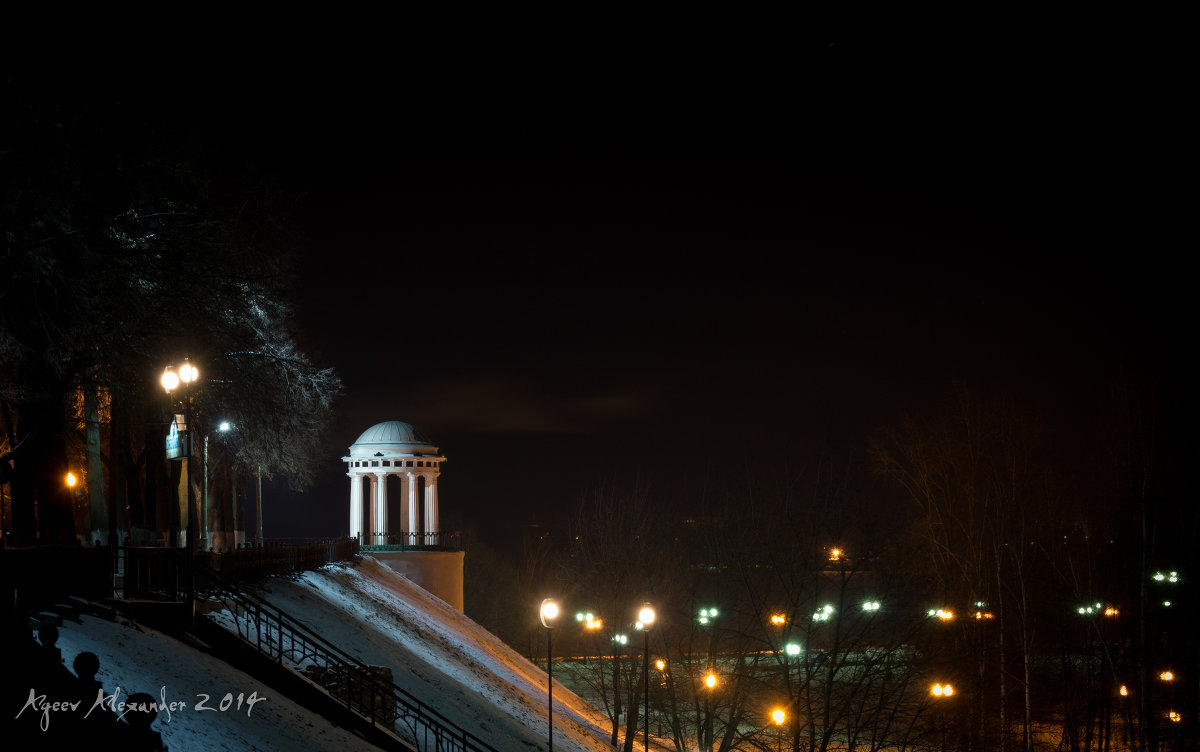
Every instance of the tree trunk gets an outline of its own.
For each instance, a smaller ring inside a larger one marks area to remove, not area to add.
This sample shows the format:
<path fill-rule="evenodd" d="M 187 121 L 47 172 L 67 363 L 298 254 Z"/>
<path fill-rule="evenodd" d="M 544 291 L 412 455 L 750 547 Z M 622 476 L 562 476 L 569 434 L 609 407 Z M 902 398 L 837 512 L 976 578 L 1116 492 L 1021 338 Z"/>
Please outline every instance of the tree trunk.
<path fill-rule="evenodd" d="M 101 545 L 107 540 L 109 521 L 105 492 L 105 483 L 101 450 L 101 441 L 98 394 L 93 386 L 84 384 L 84 404 L 86 428 L 87 481 L 89 510 L 90 514 L 91 528 L 87 543 Z"/>
<path fill-rule="evenodd" d="M 626 732 L 623 748 L 624 752 L 632 752 L 638 733 L 638 727 L 640 718 L 638 714 L 641 706 L 633 697 L 633 693 L 631 693 L 631 700 L 628 705 Z"/>
<path fill-rule="evenodd" d="M 613 678 L 614 702 L 612 720 L 612 730 L 610 744 L 614 747 L 618 745 L 619 738 L 621 707 L 621 699 L 622 695 L 620 683 L 620 657 L 614 654 L 613 667 Z"/>

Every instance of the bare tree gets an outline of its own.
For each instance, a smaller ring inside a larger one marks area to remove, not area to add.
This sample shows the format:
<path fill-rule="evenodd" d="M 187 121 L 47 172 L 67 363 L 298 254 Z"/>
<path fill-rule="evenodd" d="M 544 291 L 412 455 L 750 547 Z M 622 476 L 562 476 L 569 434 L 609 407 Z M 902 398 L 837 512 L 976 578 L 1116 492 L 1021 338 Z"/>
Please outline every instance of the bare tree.
<path fill-rule="evenodd" d="M 264 474 L 283 473 L 302 485 L 309 477 L 307 460 L 341 385 L 331 371 L 317 367 L 295 346 L 284 296 L 287 286 L 286 250 L 264 217 L 279 216 L 278 192 L 260 184 L 231 204 L 205 173 L 206 155 L 194 134 L 129 103 L 70 107 L 18 101 L 7 134 L 18 148 L 2 154 L 4 244 L 0 250 L 0 268 L 10 282 L 0 293 L 0 376 L 8 432 L 12 437 L 14 525 L 21 540 L 72 539 L 76 534 L 63 484 L 75 395 L 104 395 L 114 415 L 134 415 L 107 444 L 113 453 L 145 425 L 139 405 L 158 405 L 159 432 L 169 411 L 156 381 L 164 366 L 189 358 L 203 368 L 205 388 L 195 414 L 200 422 L 217 410 L 242 417 L 247 427 L 238 460 Z M 88 472 L 103 467 L 98 415 L 88 405 Z M 141 458 L 132 454 L 116 474 L 148 471 Z M 105 484 L 88 478 L 100 514 Z M 138 491 L 156 496 L 166 491 L 144 482 Z"/>

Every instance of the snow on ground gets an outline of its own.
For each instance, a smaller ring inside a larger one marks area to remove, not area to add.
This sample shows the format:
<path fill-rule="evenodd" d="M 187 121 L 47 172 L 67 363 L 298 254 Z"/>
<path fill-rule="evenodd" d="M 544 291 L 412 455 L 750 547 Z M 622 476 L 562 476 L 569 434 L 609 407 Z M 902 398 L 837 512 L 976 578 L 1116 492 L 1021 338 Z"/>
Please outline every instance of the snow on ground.
<path fill-rule="evenodd" d="M 170 713 L 160 712 L 154 727 L 171 750 L 216 750 L 234 752 L 254 750 L 289 752 L 296 750 L 345 750 L 366 752 L 378 748 L 293 702 L 235 667 L 166 635 L 147 628 L 82 615 L 81 624 L 65 621 L 57 644 L 68 668 L 80 652 L 92 652 L 98 656 L 100 669 L 96 676 L 107 695 L 117 694 L 117 702 L 127 701 L 132 693 L 145 692 L 160 700 L 186 704 Z M 238 708 L 238 694 L 250 699 L 253 693 L 263 700 Z M 220 710 L 227 693 L 232 695 L 225 711 Z"/>
<path fill-rule="evenodd" d="M 546 673 L 467 617 L 371 557 L 363 556 L 355 562 L 332 565 L 290 577 L 264 579 L 264 598 L 363 663 L 391 668 L 395 683 L 501 752 L 546 749 Z M 108 693 L 119 685 L 123 693 L 144 692 L 189 704 L 170 716 L 161 712 L 156 727 L 172 750 L 367 750 L 375 747 L 294 703 L 239 670 L 174 639 L 150 629 L 83 617 L 83 625 L 65 623 L 58 643 L 68 667 L 78 652 L 90 651 L 100 656 L 99 678 Z M 611 752 L 604 714 L 555 681 L 554 694 L 554 745 L 564 752 Z M 237 711 L 237 695 L 253 693 L 268 699 Z M 207 705 L 218 710 L 207 712 L 193 709 L 201 693 L 212 695 Z M 219 709 L 225 693 L 232 693 L 233 704 L 224 712 Z M 211 615 L 229 626 L 233 617 L 226 612 Z"/>
<path fill-rule="evenodd" d="M 339 647 L 368 664 L 391 667 L 395 683 L 470 732 L 501 750 L 545 749 L 547 733 L 547 693 L 545 672 L 455 609 L 371 557 L 363 555 L 355 565 L 335 564 L 291 578 L 271 578 L 263 597 Z M 609 750 L 604 714 L 555 681 L 555 749 L 588 752 Z"/>

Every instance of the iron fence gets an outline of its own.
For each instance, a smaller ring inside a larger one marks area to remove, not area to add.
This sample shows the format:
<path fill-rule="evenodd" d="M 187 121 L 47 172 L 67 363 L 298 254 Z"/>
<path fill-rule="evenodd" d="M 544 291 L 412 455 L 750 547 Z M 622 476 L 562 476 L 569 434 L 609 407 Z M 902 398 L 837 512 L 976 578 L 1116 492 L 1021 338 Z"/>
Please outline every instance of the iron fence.
<path fill-rule="evenodd" d="M 197 567 L 199 589 L 205 599 L 232 613 L 237 635 L 271 660 L 312 681 L 349 709 L 372 723 L 389 729 L 416 745 L 419 750 L 434 752 L 496 752 L 495 748 L 460 727 L 391 681 L 387 670 L 367 666 L 297 622 L 281 610 L 252 595 L 239 591 L 207 566 Z"/>

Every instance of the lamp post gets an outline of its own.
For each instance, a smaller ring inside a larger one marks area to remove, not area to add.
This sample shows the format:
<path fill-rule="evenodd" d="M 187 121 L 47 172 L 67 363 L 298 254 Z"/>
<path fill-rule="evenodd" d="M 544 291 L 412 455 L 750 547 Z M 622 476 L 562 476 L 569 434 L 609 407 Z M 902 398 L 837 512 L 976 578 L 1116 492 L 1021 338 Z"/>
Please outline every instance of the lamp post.
<path fill-rule="evenodd" d="M 930 687 L 930 693 L 938 703 L 942 711 L 939 715 L 941 731 L 941 745 L 943 752 L 946 750 L 947 720 L 946 716 L 947 712 L 944 701 L 953 696 L 955 691 L 951 683 L 936 683 Z"/>
<path fill-rule="evenodd" d="M 774 708 L 771 713 L 771 718 L 777 729 L 778 746 L 781 752 L 783 745 L 783 726 L 786 721 L 786 712 L 781 708 Z"/>
<path fill-rule="evenodd" d="M 648 633 L 657 615 L 651 602 L 644 602 L 638 613 L 638 626 L 643 631 L 644 639 L 644 698 L 645 750 L 648 752 L 649 719 L 648 714 L 649 703 L 648 698 L 649 673 L 648 646 Z"/>
<path fill-rule="evenodd" d="M 263 527 L 263 503 L 261 479 L 261 468 L 256 470 L 256 545 L 261 548 L 264 544 Z M 218 427 L 221 432 L 228 432 L 234 428 L 233 424 L 227 421 L 222 421 Z M 235 543 L 235 547 L 237 546 L 236 533 L 238 523 L 241 518 L 235 509 L 234 531 Z"/>
<path fill-rule="evenodd" d="M 185 359 L 177 374 L 170 366 L 165 370 L 160 379 L 160 383 L 169 395 L 182 384 L 185 419 L 185 435 L 183 440 L 182 451 L 184 463 L 183 474 L 186 487 L 187 513 L 187 566 L 186 593 L 190 614 L 194 617 L 194 565 L 198 516 L 190 479 L 190 461 L 193 449 L 192 442 L 193 431 L 189 388 L 192 383 L 198 381 L 199 371 Z"/>
<path fill-rule="evenodd" d="M 553 622 L 559 615 L 559 607 L 557 601 L 552 598 L 545 598 L 542 603 L 539 613 L 542 625 L 547 629 L 547 641 L 548 707 L 548 752 L 553 752 L 553 735 L 552 666 L 552 636 Z"/>

